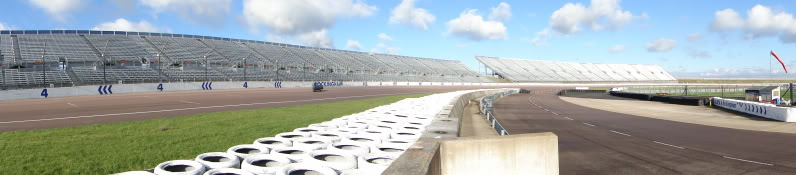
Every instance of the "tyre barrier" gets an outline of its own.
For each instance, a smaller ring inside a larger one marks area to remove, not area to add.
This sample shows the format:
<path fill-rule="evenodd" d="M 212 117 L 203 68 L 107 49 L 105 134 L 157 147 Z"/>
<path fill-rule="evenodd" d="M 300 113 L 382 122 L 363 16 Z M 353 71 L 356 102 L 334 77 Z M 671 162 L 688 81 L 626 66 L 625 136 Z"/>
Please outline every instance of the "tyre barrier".
<path fill-rule="evenodd" d="M 206 174 L 289 174 L 294 173 L 341 174 L 379 174 L 383 171 L 399 156 L 412 146 L 444 107 L 461 94 L 469 93 L 474 91 L 460 91 L 431 95 L 419 98 L 408 98 L 394 103 L 373 108 L 359 113 L 343 116 L 329 121 L 313 124 L 269 137 L 258 138 L 249 144 L 238 145 L 231 147 L 224 152 L 212 152 L 200 154 L 193 160 L 179 160 L 164 162 L 155 167 L 155 174 L 189 174 L 193 175 Z M 147 174 L 143 172 L 125 172 L 129 174 L 140 173 Z"/>
<path fill-rule="evenodd" d="M 240 168 L 241 159 L 237 156 L 233 154 L 229 153 L 221 152 L 211 152 L 207 153 L 204 153 L 197 156 L 197 157 L 193 160 L 202 164 L 209 169 L 224 168 Z"/>
<path fill-rule="evenodd" d="M 278 175 L 284 175 L 303 174 L 326 175 L 337 175 L 338 173 L 334 170 L 328 167 L 316 164 L 304 163 L 295 163 L 293 164 L 289 164 L 282 167 L 277 174 Z"/>
<path fill-rule="evenodd" d="M 251 156 L 244 160 L 241 166 L 241 169 L 246 170 L 259 175 L 269 175 L 276 174 L 282 166 L 292 163 L 290 159 L 282 155 L 274 154 L 264 154 L 262 155 L 257 155 Z"/>
<path fill-rule="evenodd" d="M 205 166 L 198 162 L 190 160 L 173 160 L 171 161 L 167 161 L 159 164 L 154 168 L 154 173 L 158 175 L 202 175 L 206 170 Z"/>
<path fill-rule="evenodd" d="M 357 168 L 357 157 L 354 155 L 346 152 L 333 150 L 315 150 L 309 154 L 311 158 L 307 162 L 309 163 L 322 165 L 333 169 L 338 172 L 344 171 Z"/>
<path fill-rule="evenodd" d="M 217 169 L 212 169 L 204 173 L 203 175 L 255 175 L 255 174 L 249 171 L 240 169 L 232 168 L 219 168 Z"/>
<path fill-rule="evenodd" d="M 268 154 L 270 150 L 267 147 L 259 145 L 251 144 L 246 144 L 242 145 L 238 145 L 231 147 L 226 152 L 237 156 L 241 159 L 244 159 L 249 156 L 259 154 Z"/>

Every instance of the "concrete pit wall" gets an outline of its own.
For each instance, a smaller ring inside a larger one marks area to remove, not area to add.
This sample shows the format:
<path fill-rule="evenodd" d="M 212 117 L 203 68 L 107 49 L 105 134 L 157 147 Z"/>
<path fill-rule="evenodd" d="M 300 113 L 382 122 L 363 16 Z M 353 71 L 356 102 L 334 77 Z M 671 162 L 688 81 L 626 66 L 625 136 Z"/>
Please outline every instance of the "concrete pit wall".
<path fill-rule="evenodd" d="M 527 134 L 523 135 L 479 138 L 460 138 L 459 133 L 465 105 L 471 100 L 485 96 L 517 89 L 497 89 L 471 92 L 460 96 L 454 100 L 439 113 L 423 133 L 422 137 L 396 160 L 381 174 L 394 175 L 432 175 L 455 174 L 473 174 L 477 171 L 458 171 L 454 169 L 467 167 L 471 170 L 478 169 L 485 169 L 476 172 L 486 172 L 482 174 L 501 174 L 496 172 L 502 172 L 506 174 L 528 174 L 528 172 L 542 172 L 542 174 L 558 174 L 558 156 L 557 137 L 551 133 L 547 134 Z M 520 164 L 526 167 L 516 168 Z M 503 168 L 498 171 L 492 168 Z"/>

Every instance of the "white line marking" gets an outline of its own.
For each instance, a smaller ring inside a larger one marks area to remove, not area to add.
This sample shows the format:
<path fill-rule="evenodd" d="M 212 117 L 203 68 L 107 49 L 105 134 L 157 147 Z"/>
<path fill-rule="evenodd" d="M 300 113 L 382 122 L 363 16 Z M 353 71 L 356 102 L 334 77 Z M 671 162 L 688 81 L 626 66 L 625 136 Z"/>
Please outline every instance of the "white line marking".
<path fill-rule="evenodd" d="M 736 160 L 741 161 L 753 163 L 764 165 L 771 166 L 773 166 L 773 164 L 760 162 L 749 160 L 748 160 L 737 158 L 727 156 L 723 156 L 724 158 Z"/>
<path fill-rule="evenodd" d="M 192 104 L 201 104 L 197 102 L 193 102 L 184 100 L 180 100 L 180 102 Z"/>
<path fill-rule="evenodd" d="M 569 120 L 574 120 L 574 119 L 567 117 L 563 117 Z"/>
<path fill-rule="evenodd" d="M 674 147 L 680 149 L 684 149 L 684 147 L 682 147 L 678 146 L 665 143 L 656 141 L 652 141 L 655 143 L 667 146 Z"/>
<path fill-rule="evenodd" d="M 617 134 L 628 136 L 632 136 L 632 135 L 620 132 L 612 130 L 608 130 Z"/>
<path fill-rule="evenodd" d="M 556 113 L 551 111 L 552 114 L 557 115 L 559 114 Z"/>
<path fill-rule="evenodd" d="M 548 109 L 544 109 L 546 111 L 550 111 Z"/>
<path fill-rule="evenodd" d="M 6 121 L 0 122 L 0 124 L 22 123 L 47 121 L 60 120 L 72 119 L 101 117 L 140 114 L 158 113 L 190 110 L 220 108 L 231 107 L 247 106 L 260 105 L 290 103 L 301 102 L 318 101 L 338 99 L 355 98 L 361 97 L 384 96 L 398 95 L 409 94 L 416 94 L 414 93 L 398 93 L 394 94 L 388 94 L 368 95 L 356 96 L 338 97 L 326 98 L 303 100 L 283 101 L 275 102 L 271 102 L 251 103 L 243 104 L 223 105 L 213 106 L 197 107 L 185 108 L 171 109 L 150 111 L 132 112 L 124 113 L 102 114 L 82 116 L 66 117 L 55 118 L 39 119 L 26 120 L 10 121 Z"/>
<path fill-rule="evenodd" d="M 69 102 L 67 104 L 74 107 L 76 107 L 78 106 Z"/>
<path fill-rule="evenodd" d="M 586 125 L 593 127 L 597 127 L 595 125 L 587 123 L 582 123 L 585 125 Z"/>

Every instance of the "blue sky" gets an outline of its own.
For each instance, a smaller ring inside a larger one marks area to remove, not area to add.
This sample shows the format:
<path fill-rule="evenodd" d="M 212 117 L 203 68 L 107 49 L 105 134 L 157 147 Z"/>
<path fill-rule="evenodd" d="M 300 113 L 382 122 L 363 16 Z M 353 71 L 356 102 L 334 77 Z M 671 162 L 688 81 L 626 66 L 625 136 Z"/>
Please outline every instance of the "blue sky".
<path fill-rule="evenodd" d="M 677 0 L 655 1 L 629 1 L 607 0 L 577 1 L 407 0 L 358 1 L 352 0 L 103 0 L 7 0 L 0 7 L 0 29 L 93 29 L 151 31 L 282 42 L 304 45 L 435 58 L 460 60 L 474 69 L 479 68 L 475 55 L 559 61 L 598 63 L 658 64 L 679 77 L 769 77 L 769 50 L 775 50 L 786 63 L 796 69 L 796 22 L 792 15 L 796 10 L 796 2 L 767 0 L 745 1 L 699 1 Z M 777 77 L 794 77 L 782 73 L 777 64 L 773 66 Z"/>

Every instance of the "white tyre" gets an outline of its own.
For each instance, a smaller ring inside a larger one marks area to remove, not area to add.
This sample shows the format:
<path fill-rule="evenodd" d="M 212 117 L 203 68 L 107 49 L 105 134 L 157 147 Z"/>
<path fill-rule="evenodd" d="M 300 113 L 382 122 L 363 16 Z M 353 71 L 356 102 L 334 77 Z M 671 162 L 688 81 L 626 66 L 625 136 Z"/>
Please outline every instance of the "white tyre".
<path fill-rule="evenodd" d="M 370 153 L 371 146 L 370 146 L 366 144 L 353 142 L 342 142 L 338 143 L 334 143 L 327 148 L 327 150 L 331 150 L 335 151 L 344 152 L 360 157 L 365 156 Z"/>
<path fill-rule="evenodd" d="M 286 133 L 281 133 L 276 135 L 276 137 L 280 138 L 284 138 L 292 141 L 298 139 L 302 138 L 306 138 L 310 137 L 311 133 L 303 132 L 284 132 Z"/>
<path fill-rule="evenodd" d="M 390 134 L 392 131 L 393 130 L 375 129 L 366 129 L 357 133 L 357 135 L 373 137 L 380 138 L 378 139 L 383 140 L 390 139 Z"/>
<path fill-rule="evenodd" d="M 209 169 L 226 168 L 239 168 L 240 166 L 241 159 L 237 156 L 233 154 L 229 153 L 221 152 L 212 152 L 208 153 L 204 153 L 197 156 L 194 160 L 204 165 Z"/>
<path fill-rule="evenodd" d="M 389 139 L 382 142 L 382 145 L 408 149 L 410 147 L 416 142 L 416 140 L 404 139 Z"/>
<path fill-rule="evenodd" d="M 325 131 L 321 132 L 313 133 L 311 137 L 318 138 L 320 138 L 332 141 L 333 142 L 339 142 L 341 139 L 350 134 L 340 132 L 328 131 Z"/>
<path fill-rule="evenodd" d="M 323 138 L 302 138 L 294 141 L 293 146 L 293 147 L 304 148 L 312 150 L 315 150 L 324 149 L 329 146 L 332 142 L 333 141 Z"/>
<path fill-rule="evenodd" d="M 294 132 L 296 132 L 311 133 L 309 134 L 321 131 L 325 131 L 326 130 L 325 128 L 315 127 L 305 127 L 303 128 L 297 128 L 292 131 Z"/>
<path fill-rule="evenodd" d="M 340 127 L 342 128 L 339 128 L 332 131 L 337 132 L 349 134 L 354 134 L 362 130 L 363 129 L 357 128 L 346 128 Z"/>
<path fill-rule="evenodd" d="M 375 153 L 381 155 L 386 155 L 396 157 L 398 157 L 405 152 L 407 148 L 402 148 L 397 146 L 391 145 L 385 145 L 383 144 L 376 147 L 376 150 L 373 150 L 372 153 Z"/>
<path fill-rule="evenodd" d="M 412 130 L 399 130 L 391 133 L 390 132 L 390 137 L 394 139 L 417 140 L 422 136 L 422 134 L 420 131 Z"/>
<path fill-rule="evenodd" d="M 257 155 L 251 156 L 244 160 L 241 166 L 241 169 L 249 171 L 259 175 L 271 175 L 276 174 L 281 167 L 288 164 L 292 163 L 290 159 L 285 156 L 277 154 L 266 154 L 262 155 Z"/>
<path fill-rule="evenodd" d="M 283 148 L 278 148 L 271 152 L 271 154 L 281 155 L 284 156 L 288 158 L 293 162 L 297 163 L 299 162 L 303 162 L 304 160 L 309 158 L 309 153 L 313 150 L 305 149 L 307 148 L 290 147 L 287 147 Z"/>
<path fill-rule="evenodd" d="M 347 152 L 332 150 L 317 150 L 310 153 L 311 160 L 310 158 L 306 163 L 320 164 L 331 168 L 339 172 L 343 171 L 357 168 L 357 157 L 354 155 Z"/>
<path fill-rule="evenodd" d="M 373 152 L 372 150 L 377 148 L 378 145 L 382 144 L 382 140 L 378 137 L 358 134 L 356 135 L 350 135 L 347 137 L 342 139 L 340 143 L 358 143 L 366 145 L 370 147 L 371 148 L 371 152 Z"/>
<path fill-rule="evenodd" d="M 295 163 L 293 164 L 289 164 L 282 167 L 277 174 L 278 175 L 285 175 L 302 174 L 325 175 L 338 175 L 338 173 L 334 170 L 332 168 L 321 165 L 316 164 L 304 163 Z"/>
<path fill-rule="evenodd" d="M 247 157 L 251 155 L 262 154 L 268 154 L 270 150 L 266 147 L 259 145 L 249 144 L 245 144 L 243 145 L 238 145 L 231 147 L 227 150 L 227 153 L 233 154 L 237 156 L 241 159 L 245 159 Z"/>
<path fill-rule="evenodd" d="M 288 147 L 292 146 L 292 141 L 288 139 L 284 138 L 274 137 L 267 137 L 263 138 L 260 138 L 254 141 L 253 144 L 258 145 L 259 145 L 273 149 L 277 148 Z"/>
<path fill-rule="evenodd" d="M 152 172 L 144 171 L 128 171 L 130 172 L 125 172 L 114 174 L 115 175 L 157 175 L 153 173 Z"/>
<path fill-rule="evenodd" d="M 221 168 L 217 169 L 213 169 L 208 171 L 203 174 L 205 175 L 255 175 L 255 174 L 249 171 L 244 170 L 235 168 Z"/>
<path fill-rule="evenodd" d="M 204 173 L 207 169 L 200 163 L 195 161 L 189 160 L 171 160 L 173 161 L 168 161 L 161 163 L 154 168 L 154 173 L 158 175 L 200 175 Z"/>

